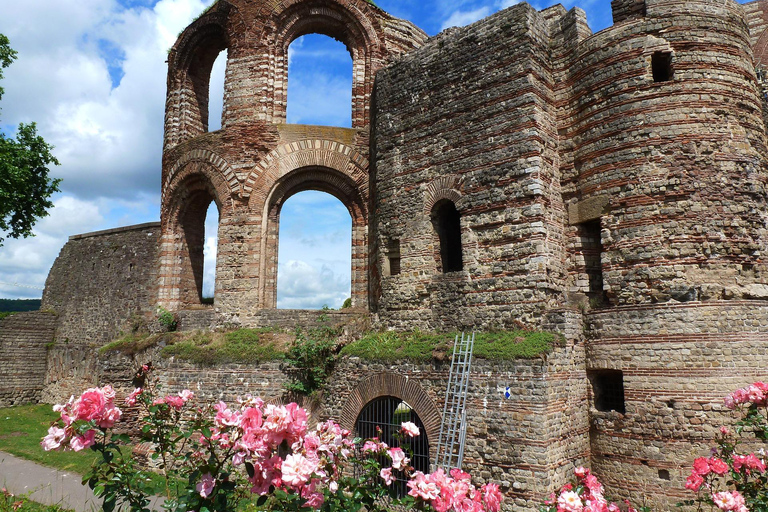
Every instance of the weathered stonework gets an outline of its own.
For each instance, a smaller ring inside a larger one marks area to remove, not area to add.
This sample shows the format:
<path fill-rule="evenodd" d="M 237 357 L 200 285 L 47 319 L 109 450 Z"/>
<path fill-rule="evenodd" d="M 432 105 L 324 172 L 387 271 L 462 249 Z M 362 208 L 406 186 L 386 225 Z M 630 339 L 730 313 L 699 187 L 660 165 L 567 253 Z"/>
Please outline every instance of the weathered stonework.
<path fill-rule="evenodd" d="M 0 376 L 0 407 L 4 407 L 26 403 L 35 403 L 41 400 L 45 380 L 47 351 L 53 343 L 56 318 L 55 314 L 44 312 L 25 312 L 12 315 L 0 320 Z"/>
<path fill-rule="evenodd" d="M 525 326 L 562 333 L 566 344 L 542 360 L 478 364 L 470 390 L 467 466 L 479 479 L 502 483 L 510 510 L 534 510 L 538 500 L 567 481 L 575 464 L 590 464 L 614 494 L 639 500 L 652 495 L 657 509 L 666 510 L 683 496 L 686 467 L 712 444 L 718 426 L 729 421 L 719 404 L 723 394 L 768 375 L 767 186 L 768 0 L 741 5 L 729 0 L 612 0 L 614 26 L 592 35 L 583 11 L 556 6 L 540 11 L 521 3 L 466 27 L 450 29 L 430 39 L 410 23 L 395 19 L 363 0 L 220 0 L 181 34 L 170 53 L 162 177 L 161 225 L 73 239 L 66 245 L 49 276 L 43 305 L 59 313 L 55 346 L 49 350 L 44 398 L 50 400 L 104 380 L 128 383 L 131 361 L 97 358 L 89 345 L 113 337 L 135 314 L 148 316 L 157 303 L 177 313 L 182 328 L 311 324 L 313 313 L 275 311 L 280 207 L 293 194 L 310 188 L 331 193 L 346 205 L 352 218 L 352 294 L 356 331 L 371 322 L 375 327 L 439 329 Z M 316 32 L 344 41 L 353 59 L 352 128 L 285 125 L 288 44 L 301 35 Z M 340 364 L 315 415 L 353 424 L 363 404 L 378 392 L 410 400 L 431 433 L 440 413 L 447 375 L 445 364 L 388 364 L 348 360 Z M 285 376 L 277 365 L 199 368 L 175 361 L 158 362 L 160 375 L 170 388 L 189 386 L 225 398 L 251 391 L 279 401 Z M 220 217 L 215 305 L 201 305 L 203 220 L 210 201 L 216 202 Z M 222 49 L 228 50 L 222 130 L 208 133 L 208 80 L 212 63 Z M 622 406 L 598 411 L 601 379 L 622 379 Z M 504 402 L 499 391 L 508 385 L 515 398 Z"/>

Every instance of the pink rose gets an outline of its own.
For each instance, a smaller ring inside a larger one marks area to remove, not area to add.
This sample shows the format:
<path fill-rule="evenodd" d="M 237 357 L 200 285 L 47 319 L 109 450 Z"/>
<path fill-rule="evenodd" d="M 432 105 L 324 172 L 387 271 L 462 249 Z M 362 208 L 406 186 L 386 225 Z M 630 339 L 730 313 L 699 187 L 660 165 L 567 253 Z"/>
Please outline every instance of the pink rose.
<path fill-rule="evenodd" d="M 185 402 L 190 400 L 194 398 L 194 394 L 191 390 L 185 389 L 180 392 L 179 392 L 178 396 L 182 398 Z"/>
<path fill-rule="evenodd" d="M 401 432 L 408 437 L 412 438 L 416 437 L 420 435 L 420 431 L 418 427 L 414 423 L 410 422 L 403 422 L 401 425 Z"/>
<path fill-rule="evenodd" d="M 482 497 L 488 512 L 498 512 L 501 507 L 501 503 L 503 498 L 498 485 L 494 483 L 487 483 L 481 487 Z"/>
<path fill-rule="evenodd" d="M 205 473 L 207 474 L 202 475 L 201 480 L 196 484 L 196 489 L 200 496 L 204 498 L 208 498 L 213 491 L 215 484 L 215 478 L 209 473 Z"/>
<path fill-rule="evenodd" d="M 724 475 L 728 471 L 729 467 L 727 463 L 722 460 L 714 457 L 709 460 L 709 464 L 711 471 L 719 475 Z"/>
<path fill-rule="evenodd" d="M 74 436 L 70 441 L 70 448 L 74 451 L 80 451 L 91 446 L 95 443 L 95 437 L 96 431 L 90 428 L 84 435 L 80 436 Z"/>
<path fill-rule="evenodd" d="M 55 426 L 51 426 L 48 430 L 48 435 L 43 438 L 41 442 L 41 445 L 45 451 L 55 450 L 59 448 L 66 437 L 66 431 L 62 429 Z"/>
<path fill-rule="evenodd" d="M 426 475 L 420 471 L 416 471 L 407 485 L 410 489 L 408 494 L 414 497 L 420 498 L 426 501 L 431 501 L 437 499 L 440 495 L 440 487 Z"/>
<path fill-rule="evenodd" d="M 708 459 L 701 457 L 694 460 L 693 467 L 693 471 L 702 476 L 709 474 L 710 468 Z"/>
<path fill-rule="evenodd" d="M 167 404 L 175 410 L 179 411 L 183 408 L 185 401 L 182 397 L 178 396 L 168 395 L 162 400 Z"/>
<path fill-rule="evenodd" d="M 113 427 L 116 422 L 120 420 L 122 414 L 121 410 L 110 403 L 104 410 L 101 416 L 98 421 L 99 428 L 109 428 Z"/>
<path fill-rule="evenodd" d="M 290 454 L 285 459 L 282 465 L 282 479 L 284 483 L 292 487 L 298 487 L 308 482 L 313 472 L 317 469 L 317 465 L 302 455 L 300 454 Z"/>
<path fill-rule="evenodd" d="M 578 494 L 572 491 L 566 491 L 559 496 L 557 501 L 558 511 L 567 512 L 581 512 L 583 509 L 583 504 Z"/>
<path fill-rule="evenodd" d="M 391 485 L 394 481 L 394 479 L 392 476 L 392 468 L 382 468 L 380 472 L 380 476 L 385 482 L 387 486 Z"/>
<path fill-rule="evenodd" d="M 401 448 L 390 448 L 387 453 L 390 457 L 392 461 L 392 468 L 400 470 L 404 468 L 404 466 L 408 464 L 409 460 Z"/>
<path fill-rule="evenodd" d="M 143 392 L 142 388 L 135 388 L 134 391 L 125 398 L 125 403 L 129 406 L 133 406 L 135 405 L 137 401 L 137 397 Z"/>
<path fill-rule="evenodd" d="M 75 412 L 75 419 L 89 421 L 100 417 L 106 405 L 107 401 L 102 391 L 97 388 L 90 388 L 84 392 L 78 400 L 72 405 Z"/>
<path fill-rule="evenodd" d="M 701 486 L 704 482 L 704 478 L 694 470 L 688 478 L 687 478 L 685 486 L 686 488 L 695 492 L 698 491 Z"/>

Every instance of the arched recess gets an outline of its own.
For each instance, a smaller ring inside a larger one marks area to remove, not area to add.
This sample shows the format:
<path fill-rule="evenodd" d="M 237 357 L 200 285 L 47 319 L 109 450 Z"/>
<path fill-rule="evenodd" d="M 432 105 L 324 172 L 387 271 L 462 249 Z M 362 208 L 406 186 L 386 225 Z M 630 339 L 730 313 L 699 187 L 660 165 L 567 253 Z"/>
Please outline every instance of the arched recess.
<path fill-rule="evenodd" d="M 205 14 L 184 30 L 169 54 L 169 63 L 165 126 L 165 150 L 185 141 L 208 131 L 208 117 L 209 89 L 211 70 L 216 59 L 222 51 L 229 50 L 231 45 L 227 27 L 231 6 L 228 2 L 215 3 L 216 9 Z M 225 103 L 224 112 L 228 109 Z"/>
<path fill-rule="evenodd" d="M 159 299 L 160 304 L 171 310 L 202 304 L 204 225 L 206 212 L 211 202 L 215 202 L 219 213 L 220 222 L 229 215 L 232 208 L 230 189 L 221 172 L 206 162 L 200 161 L 190 161 L 174 175 L 163 195 L 163 203 Z"/>
<path fill-rule="evenodd" d="M 286 174 L 276 181 L 265 201 L 262 219 L 262 239 L 260 269 L 260 292 L 261 304 L 266 308 L 275 308 L 277 300 L 277 280 L 280 212 L 285 201 L 297 193 L 308 190 L 314 190 L 329 193 L 341 201 L 347 209 L 352 220 L 351 275 L 351 293 L 353 306 L 367 306 L 367 275 L 365 271 L 368 241 L 367 224 L 368 220 L 367 203 L 357 184 L 350 176 L 331 168 L 319 166 L 306 166 L 294 170 Z"/>
<path fill-rule="evenodd" d="M 422 387 L 417 379 L 412 379 L 393 373 L 379 373 L 364 379 L 354 387 L 344 404 L 340 418 L 340 424 L 344 429 L 354 430 L 356 421 L 365 406 L 374 399 L 381 397 L 391 396 L 407 402 L 419 417 L 423 424 L 430 443 L 430 458 L 434 460 L 435 450 L 440 428 L 441 416 L 433 400 Z"/>
<path fill-rule="evenodd" d="M 273 122 L 285 122 L 288 80 L 288 48 L 293 41 L 301 36 L 313 33 L 329 36 L 345 44 L 353 60 L 352 105 L 352 128 L 359 128 L 367 126 L 369 122 L 369 105 L 375 71 L 383 64 L 383 44 L 371 21 L 362 10 L 351 9 L 340 2 L 327 2 L 294 0 L 286 2 L 288 7 L 274 15 L 267 26 L 263 39 L 273 41 L 271 60 L 275 63 L 273 80 L 269 81 L 272 89 L 266 91 L 266 97 L 273 99 Z"/>

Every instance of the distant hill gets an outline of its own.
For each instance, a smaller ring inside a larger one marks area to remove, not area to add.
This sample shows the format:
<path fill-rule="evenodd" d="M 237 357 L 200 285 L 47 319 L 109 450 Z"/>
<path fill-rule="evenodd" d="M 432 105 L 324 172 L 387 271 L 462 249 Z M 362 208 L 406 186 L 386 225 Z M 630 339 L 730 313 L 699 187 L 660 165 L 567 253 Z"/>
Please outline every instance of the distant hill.
<path fill-rule="evenodd" d="M 0 299 L 0 312 L 14 312 L 35 311 L 40 309 L 41 303 L 41 299 Z"/>

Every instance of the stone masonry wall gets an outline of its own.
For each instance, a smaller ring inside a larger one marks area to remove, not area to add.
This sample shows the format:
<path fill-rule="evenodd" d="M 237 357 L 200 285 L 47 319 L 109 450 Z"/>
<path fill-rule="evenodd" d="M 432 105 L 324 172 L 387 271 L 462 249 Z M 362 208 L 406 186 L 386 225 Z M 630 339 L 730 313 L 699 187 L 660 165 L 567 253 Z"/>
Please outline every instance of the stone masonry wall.
<path fill-rule="evenodd" d="M 49 274 L 43 295 L 41 308 L 55 311 L 58 316 L 56 343 L 92 344 L 101 345 L 115 337 L 120 330 L 129 328 L 130 322 L 144 320 L 153 317 L 156 305 L 158 252 L 160 227 L 159 222 L 73 236 L 62 249 Z"/>
<path fill-rule="evenodd" d="M 693 458 L 707 455 L 720 426 L 732 424 L 733 419 L 724 408 L 722 398 L 731 391 L 767 376 L 768 360 L 765 350 L 768 340 L 768 303 L 761 301 L 721 301 L 704 303 L 675 303 L 640 306 L 629 306 L 590 313 L 589 318 L 586 370 L 622 370 L 626 412 L 598 411 L 592 403 L 590 407 L 593 468 L 611 491 L 638 502 L 648 497 L 654 510 L 670 510 L 676 502 L 691 497 L 684 487 Z"/>
<path fill-rule="evenodd" d="M 373 289 L 381 295 L 375 299 L 380 317 L 388 325 L 424 327 L 510 325 L 517 319 L 537 326 L 539 313 L 561 295 L 566 270 L 563 237 L 564 211 L 560 195 L 556 148 L 556 113 L 549 56 L 549 35 L 560 23 L 522 3 L 467 27 L 445 31 L 378 74 L 375 93 L 377 110 L 373 138 L 375 169 L 372 178 L 377 206 L 373 229 L 374 244 L 378 250 L 372 262 Z M 453 202 L 460 215 L 463 270 L 441 273 L 440 242 L 431 218 L 434 206 L 443 199 Z M 400 273 L 387 271 L 387 247 L 399 246 Z"/>
<path fill-rule="evenodd" d="M 19 313 L 0 319 L 0 378 L 0 408 L 27 403 L 35 403 L 41 400 L 46 371 L 46 353 L 53 342 L 56 322 L 56 314 L 36 311 Z"/>

